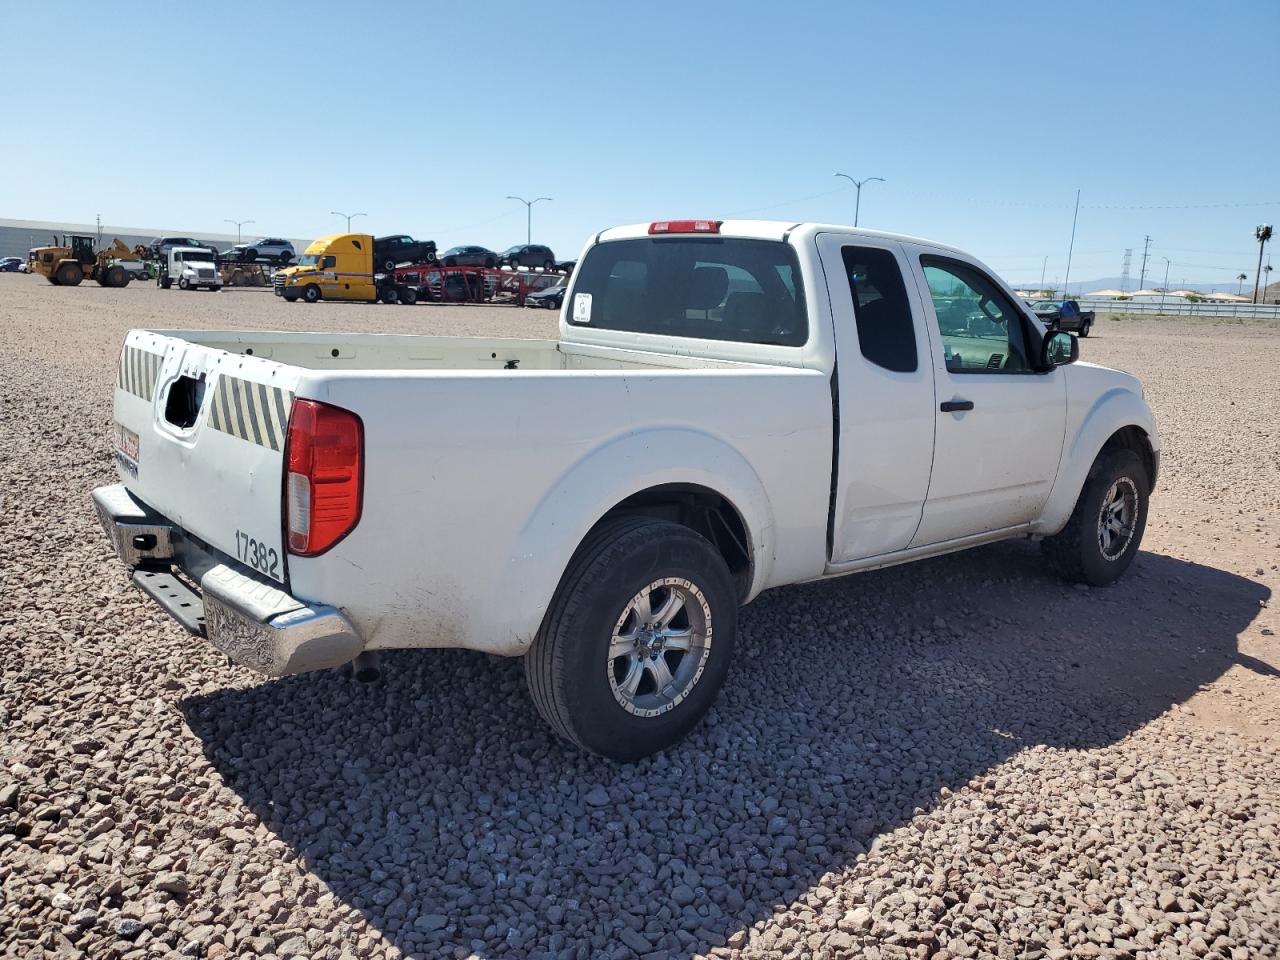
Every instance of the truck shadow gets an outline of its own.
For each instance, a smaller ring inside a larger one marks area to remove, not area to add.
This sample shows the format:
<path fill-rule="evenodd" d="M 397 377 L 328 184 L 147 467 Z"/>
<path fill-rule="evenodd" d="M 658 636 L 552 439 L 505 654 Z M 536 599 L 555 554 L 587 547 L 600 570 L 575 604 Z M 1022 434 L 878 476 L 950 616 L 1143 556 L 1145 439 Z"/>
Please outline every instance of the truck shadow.
<path fill-rule="evenodd" d="M 1045 573 L 1031 544 L 1012 543 L 875 573 L 768 593 L 744 610 L 734 669 L 714 712 L 686 743 L 662 756 L 621 767 L 583 755 L 553 738 L 527 699 L 521 663 L 464 652 L 402 652 L 388 658 L 384 682 L 364 688 L 333 671 L 187 699 L 184 712 L 212 764 L 255 814 L 342 900 L 406 954 L 508 956 L 626 957 L 651 952 L 677 958 L 705 952 L 850 864 L 880 836 L 1026 748 L 1101 748 L 1127 736 L 1239 662 L 1236 640 L 1270 592 L 1258 583 L 1212 568 L 1143 552 L 1125 581 L 1107 590 L 1074 589 Z"/>

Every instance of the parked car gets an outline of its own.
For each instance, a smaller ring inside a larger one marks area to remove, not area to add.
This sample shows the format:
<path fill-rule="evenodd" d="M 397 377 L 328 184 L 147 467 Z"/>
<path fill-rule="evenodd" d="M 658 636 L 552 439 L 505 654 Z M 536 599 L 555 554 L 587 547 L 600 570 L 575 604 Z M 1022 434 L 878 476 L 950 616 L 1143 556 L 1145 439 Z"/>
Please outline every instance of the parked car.
<path fill-rule="evenodd" d="M 466 245 L 453 247 L 445 251 L 441 258 L 442 262 L 445 266 L 474 266 L 492 268 L 497 265 L 498 253 L 481 246 Z"/>
<path fill-rule="evenodd" d="M 509 248 L 500 254 L 498 260 L 499 265 L 505 265 L 517 269 L 524 267 L 532 269 L 540 267 L 548 271 L 555 270 L 556 260 L 554 254 L 550 248 L 542 245 L 530 244 L 521 244 Z"/>
<path fill-rule="evenodd" d="M 391 235 L 374 239 L 374 251 L 375 269 L 382 273 L 389 273 L 399 264 L 408 263 L 412 264 L 435 262 L 437 255 L 437 244 L 433 241 L 419 241 L 407 235 Z"/>
<path fill-rule="evenodd" d="M 112 410 L 118 483 L 92 493 L 105 532 L 139 588 L 193 632 L 260 675 L 279 676 L 351 663 L 366 672 L 374 649 L 459 647 L 524 658 L 532 699 L 553 728 L 583 749 L 629 761 L 678 742 L 712 706 L 733 657 L 738 607 L 771 588 L 890 566 L 1010 538 L 1037 538 L 1048 563 L 1064 578 L 1101 587 L 1122 576 L 1140 547 L 1160 460 L 1160 434 L 1136 376 L 1077 361 L 1076 337 L 1047 330 L 992 271 L 965 253 L 939 244 L 817 223 L 700 220 L 631 225 L 594 234 L 569 285 L 558 339 L 533 340 L 237 331 L 129 331 L 122 349 Z M 978 331 L 940 322 L 949 312 L 991 321 Z"/>
<path fill-rule="evenodd" d="M 153 240 L 149 246 L 151 257 L 154 259 L 163 260 L 171 249 L 179 247 L 209 249 L 216 257 L 217 253 L 215 246 L 209 244 L 205 244 L 195 239 L 188 237 L 158 237 Z"/>
<path fill-rule="evenodd" d="M 262 261 L 287 265 L 296 258 L 296 250 L 290 241 L 280 238 L 260 238 L 254 242 L 238 244 L 230 248 L 222 254 L 222 258 L 239 262 L 257 263 Z"/>
<path fill-rule="evenodd" d="M 21 258 L 15 257 L 6 257 L 0 260 L 0 272 L 26 272 L 26 264 Z"/>
<path fill-rule="evenodd" d="M 1049 328 L 1065 330 L 1071 332 L 1078 332 L 1081 337 L 1088 337 L 1095 318 L 1095 311 L 1082 311 L 1077 300 L 1066 300 L 1060 301 L 1042 300 L 1033 302 L 1032 308 L 1036 314 Z"/>
<path fill-rule="evenodd" d="M 535 292 L 528 295 L 525 300 L 526 306 L 535 307 L 541 307 L 558 310 L 562 305 L 567 286 L 562 283 Z"/>

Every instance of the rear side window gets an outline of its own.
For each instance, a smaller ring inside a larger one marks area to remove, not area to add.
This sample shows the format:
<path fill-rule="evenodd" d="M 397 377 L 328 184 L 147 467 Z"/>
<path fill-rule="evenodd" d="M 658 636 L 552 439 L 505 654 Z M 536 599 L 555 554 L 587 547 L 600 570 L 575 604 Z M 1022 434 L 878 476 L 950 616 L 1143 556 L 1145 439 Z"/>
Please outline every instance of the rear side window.
<path fill-rule="evenodd" d="M 770 345 L 801 346 L 808 340 L 807 319 L 794 249 L 779 241 L 714 237 L 670 237 L 612 241 L 592 247 L 576 274 L 569 323 L 611 330 Z"/>
<path fill-rule="evenodd" d="M 841 251 L 852 294 L 859 344 L 863 356 L 876 365 L 895 372 L 914 372 L 918 365 L 916 337 L 911 309 L 901 271 L 895 256 L 890 251 L 876 248 L 846 246 Z"/>

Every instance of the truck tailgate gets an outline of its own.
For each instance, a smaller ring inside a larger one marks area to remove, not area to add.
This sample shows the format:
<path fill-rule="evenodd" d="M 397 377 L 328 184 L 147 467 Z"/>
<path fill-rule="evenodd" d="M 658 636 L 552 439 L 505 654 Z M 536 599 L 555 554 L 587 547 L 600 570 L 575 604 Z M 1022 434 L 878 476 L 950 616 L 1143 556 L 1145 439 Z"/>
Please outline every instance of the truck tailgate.
<path fill-rule="evenodd" d="M 138 330 L 129 332 L 122 350 L 114 397 L 113 443 L 118 471 L 128 491 L 190 534 L 282 584 L 286 579 L 282 511 L 285 434 L 300 369 L 284 364 L 192 343 L 177 337 Z"/>

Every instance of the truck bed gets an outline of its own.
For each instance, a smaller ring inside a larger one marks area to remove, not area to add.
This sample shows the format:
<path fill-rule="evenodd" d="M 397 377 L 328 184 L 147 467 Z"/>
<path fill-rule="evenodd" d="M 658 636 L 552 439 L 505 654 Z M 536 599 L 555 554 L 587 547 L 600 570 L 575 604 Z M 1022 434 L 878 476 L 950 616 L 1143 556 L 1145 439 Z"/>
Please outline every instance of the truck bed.
<path fill-rule="evenodd" d="M 255 332 L 158 330 L 145 332 L 160 337 L 170 337 L 229 353 L 257 357 L 311 371 L 390 370 L 550 370 L 652 368 L 687 369 L 723 369 L 760 366 L 733 361 L 567 343 L 552 339 L 480 338 L 403 335 Z"/>
<path fill-rule="evenodd" d="M 523 652 L 570 554 L 597 519 L 635 494 L 663 486 L 714 490 L 760 519 L 752 531 L 754 563 L 744 594 L 823 573 L 832 457 L 832 408 L 828 376 L 817 370 L 562 341 L 409 336 L 134 330 L 123 349 L 114 405 L 117 465 L 128 493 L 198 542 L 301 601 L 319 600 L 343 610 L 371 648 L 462 646 L 508 655 Z M 362 424 L 363 495 L 358 525 L 335 546 L 319 556 L 290 555 L 284 537 L 285 439 L 293 406 L 306 399 L 354 413 Z"/>

